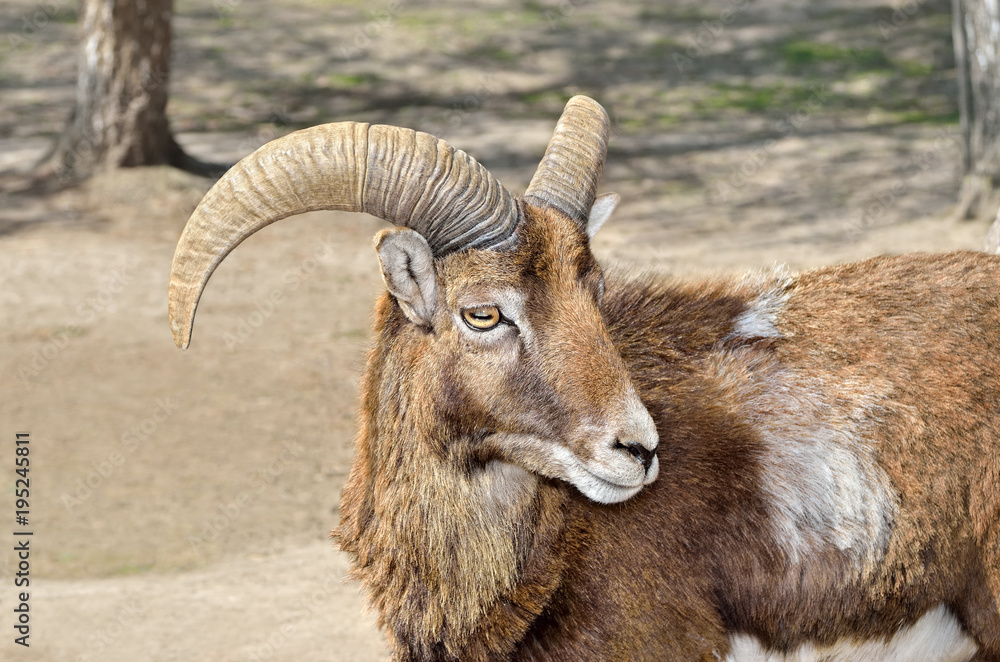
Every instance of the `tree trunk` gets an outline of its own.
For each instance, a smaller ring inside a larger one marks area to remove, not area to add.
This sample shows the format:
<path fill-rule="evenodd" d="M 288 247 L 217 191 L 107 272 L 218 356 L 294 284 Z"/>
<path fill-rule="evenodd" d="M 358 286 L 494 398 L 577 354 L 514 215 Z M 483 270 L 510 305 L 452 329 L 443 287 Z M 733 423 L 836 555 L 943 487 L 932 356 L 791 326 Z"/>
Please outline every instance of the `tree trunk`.
<path fill-rule="evenodd" d="M 1000 205 L 1000 12 L 995 1 L 988 0 L 953 0 L 953 33 L 957 67 L 961 129 L 963 136 L 963 179 L 955 216 L 960 219 L 995 219 Z"/>
<path fill-rule="evenodd" d="M 81 0 L 81 40 L 78 57 L 77 101 L 68 124 L 50 152 L 39 164 L 38 176 L 57 178 L 61 184 L 73 183 L 103 170 L 119 167 L 168 164 L 195 171 L 206 165 L 186 156 L 172 136 L 166 115 L 171 44 L 171 22 L 174 0 Z"/>

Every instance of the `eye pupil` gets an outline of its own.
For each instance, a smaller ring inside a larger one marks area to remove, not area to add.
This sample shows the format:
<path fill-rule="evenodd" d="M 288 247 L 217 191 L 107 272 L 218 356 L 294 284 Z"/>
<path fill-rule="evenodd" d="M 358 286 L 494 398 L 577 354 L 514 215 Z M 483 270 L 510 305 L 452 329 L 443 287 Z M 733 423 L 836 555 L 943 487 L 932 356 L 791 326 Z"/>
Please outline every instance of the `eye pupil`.
<path fill-rule="evenodd" d="M 467 325 L 475 330 L 487 330 L 496 326 L 501 320 L 499 309 L 494 306 L 482 306 L 463 310 L 463 319 Z"/>

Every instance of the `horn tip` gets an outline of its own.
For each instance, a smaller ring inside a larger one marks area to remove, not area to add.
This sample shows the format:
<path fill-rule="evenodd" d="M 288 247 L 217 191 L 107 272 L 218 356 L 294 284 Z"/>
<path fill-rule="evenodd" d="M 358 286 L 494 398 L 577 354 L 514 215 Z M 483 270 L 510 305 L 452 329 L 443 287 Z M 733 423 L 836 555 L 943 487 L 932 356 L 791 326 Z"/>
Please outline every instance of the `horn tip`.
<path fill-rule="evenodd" d="M 189 330 L 188 332 L 174 328 L 172 330 L 174 342 L 177 347 L 182 350 L 185 350 L 189 348 L 191 338 Z"/>
<path fill-rule="evenodd" d="M 169 307 L 168 315 L 172 334 L 175 345 L 182 350 L 186 350 L 190 345 L 193 322 L 193 316 L 185 316 L 178 313 L 175 309 L 175 303 L 171 301 Z M 183 322 L 186 318 L 187 323 Z"/>
<path fill-rule="evenodd" d="M 566 106 L 586 106 L 600 113 L 606 113 L 606 110 L 603 105 L 591 97 L 579 94 L 570 98 L 567 102 Z"/>

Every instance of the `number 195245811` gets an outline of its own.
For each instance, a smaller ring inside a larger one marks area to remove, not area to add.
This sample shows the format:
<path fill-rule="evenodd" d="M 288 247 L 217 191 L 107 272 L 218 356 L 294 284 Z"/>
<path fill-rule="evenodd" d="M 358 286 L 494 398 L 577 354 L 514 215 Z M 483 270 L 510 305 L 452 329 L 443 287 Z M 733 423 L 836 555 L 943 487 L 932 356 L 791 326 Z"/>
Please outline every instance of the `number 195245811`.
<path fill-rule="evenodd" d="M 18 477 L 15 481 L 15 515 L 19 524 L 26 524 L 29 513 L 29 500 L 30 491 L 29 468 L 30 464 L 29 455 L 30 433 L 16 433 L 15 457 L 16 473 Z"/>

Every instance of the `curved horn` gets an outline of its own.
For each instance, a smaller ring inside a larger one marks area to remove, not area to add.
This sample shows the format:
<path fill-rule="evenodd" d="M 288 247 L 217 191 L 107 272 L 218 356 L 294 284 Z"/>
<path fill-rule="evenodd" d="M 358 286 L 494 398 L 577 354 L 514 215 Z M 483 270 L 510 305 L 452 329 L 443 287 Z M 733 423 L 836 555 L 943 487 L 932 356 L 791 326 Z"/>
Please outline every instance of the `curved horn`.
<path fill-rule="evenodd" d="M 368 213 L 398 225 L 408 226 L 424 236 L 436 257 L 465 248 L 496 248 L 513 236 L 521 215 L 516 198 L 469 155 L 428 134 L 398 127 L 348 122 L 322 125 L 298 131 L 268 143 L 236 164 L 208 191 L 188 221 L 175 251 L 170 281 L 168 308 L 172 330 L 177 346 L 188 347 L 198 299 L 215 268 L 242 241 L 260 229 L 280 219 L 308 211 L 325 209 Z"/>
<path fill-rule="evenodd" d="M 610 127 L 609 118 L 604 108 L 594 100 L 578 94 L 569 100 L 557 125 L 553 136 L 524 196 L 525 200 L 537 205 L 555 207 L 581 224 L 585 224 L 596 195 L 597 185 L 601 175 L 606 154 Z"/>

